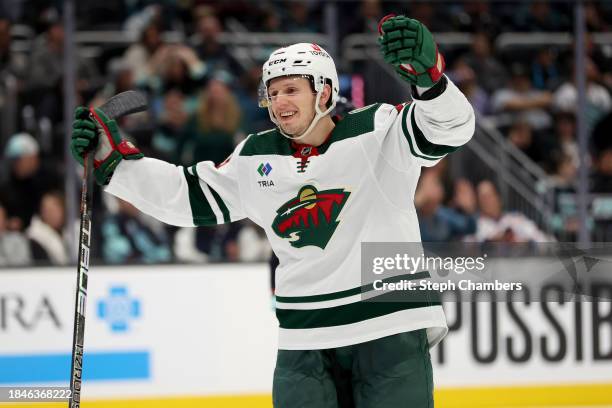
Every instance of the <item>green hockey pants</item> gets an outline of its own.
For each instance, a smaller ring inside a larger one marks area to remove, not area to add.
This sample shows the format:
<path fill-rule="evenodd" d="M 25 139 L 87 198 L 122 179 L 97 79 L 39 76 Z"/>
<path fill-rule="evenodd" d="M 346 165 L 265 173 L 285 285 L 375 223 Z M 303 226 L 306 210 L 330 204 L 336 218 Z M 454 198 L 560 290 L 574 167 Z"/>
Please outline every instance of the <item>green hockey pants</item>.
<path fill-rule="evenodd" d="M 320 350 L 279 350 L 274 375 L 273 398 L 274 408 L 433 408 L 433 384 L 431 362 L 425 329 L 421 329 L 344 347 Z"/>

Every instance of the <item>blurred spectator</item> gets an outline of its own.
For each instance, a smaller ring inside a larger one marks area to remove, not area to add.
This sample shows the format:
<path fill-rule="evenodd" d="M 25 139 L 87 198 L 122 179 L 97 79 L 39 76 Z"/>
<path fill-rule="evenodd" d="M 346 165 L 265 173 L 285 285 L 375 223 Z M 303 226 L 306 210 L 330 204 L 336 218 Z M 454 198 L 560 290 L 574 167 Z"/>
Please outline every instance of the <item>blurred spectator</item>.
<path fill-rule="evenodd" d="M 612 193 L 612 146 L 609 146 L 603 150 L 596 152 L 594 159 L 594 171 L 591 177 L 591 193 Z M 612 239 L 612 221 L 609 216 L 609 212 L 604 208 L 605 217 L 598 219 L 593 226 L 593 233 L 595 241 L 608 241 Z M 609 198 L 607 198 L 607 209 L 610 205 Z"/>
<path fill-rule="evenodd" d="M 520 120 L 512 124 L 508 132 L 508 140 L 532 160 L 541 165 L 548 159 L 549 154 L 553 147 L 551 143 L 547 140 L 547 136 L 544 132 L 536 136 L 529 123 L 522 120 Z"/>
<path fill-rule="evenodd" d="M 29 66 L 30 70 L 27 84 L 30 104 L 35 107 L 37 118 L 45 117 L 54 122 L 59 122 L 63 119 L 62 114 L 63 101 L 64 51 L 64 28 L 60 17 L 54 9 L 45 10 L 44 17 L 48 26 L 45 32 L 35 39 L 32 48 Z M 82 93 L 90 92 L 97 84 L 98 72 L 95 66 L 89 61 L 79 57 L 77 52 L 76 70 L 77 80 L 76 86 L 77 92 Z"/>
<path fill-rule="evenodd" d="M 222 25 L 217 16 L 213 14 L 211 10 L 207 8 L 202 8 L 197 18 L 196 25 L 196 32 L 193 37 L 191 45 L 195 50 L 199 58 L 206 63 L 208 72 L 214 72 L 218 70 L 226 70 L 236 75 L 240 73 L 240 66 L 232 56 L 228 48 L 218 41 L 223 30 Z"/>
<path fill-rule="evenodd" d="M 489 97 L 485 91 L 479 85 L 474 71 L 466 62 L 464 58 L 458 58 L 453 65 L 451 70 L 449 70 L 447 74 L 465 95 L 470 103 L 477 112 L 482 115 L 486 115 L 490 113 Z"/>
<path fill-rule="evenodd" d="M 557 141 L 558 149 L 561 155 L 569 159 L 574 167 L 578 167 L 580 162 L 578 146 L 576 140 L 576 119 L 574 113 L 567 113 L 561 112 L 555 115 L 555 134 Z"/>
<path fill-rule="evenodd" d="M 550 224 L 559 240 L 566 241 L 575 241 L 580 224 L 577 209 L 576 197 L 577 173 L 577 169 L 569 156 L 562 154 L 557 154 L 554 158 L 554 166 L 553 173 L 547 182 L 552 190 L 554 197 L 554 212 L 550 219 Z"/>
<path fill-rule="evenodd" d="M 580 225 L 576 202 L 577 168 L 571 157 L 558 151 L 553 157 L 553 170 L 551 176 L 547 181 L 549 188 L 551 188 L 554 196 L 554 212 L 550 219 L 550 224 L 559 240 L 564 241 L 575 241 Z"/>
<path fill-rule="evenodd" d="M 600 72 L 591 59 L 586 59 L 586 94 L 587 104 L 585 108 L 588 129 L 591 130 L 598 120 L 611 110 L 612 106 L 612 99 L 608 90 L 597 82 L 601 79 Z M 577 105 L 577 90 L 575 84 L 575 67 L 573 67 L 571 79 L 563 83 L 555 92 L 553 98 L 553 104 L 556 109 L 563 112 L 570 112 L 575 113 Z"/>
<path fill-rule="evenodd" d="M 261 65 L 257 64 L 244 72 L 240 79 L 241 86 L 236 89 L 236 94 L 242 114 L 242 123 L 241 128 L 246 131 L 256 133 L 270 128 L 272 125 L 269 118 L 268 110 L 259 107 L 259 99 L 258 88 L 261 81 Z"/>
<path fill-rule="evenodd" d="M 454 189 L 454 184 L 455 178 L 451 171 L 450 165 L 450 161 L 448 156 L 440 161 L 433 167 L 427 168 L 426 172 L 435 174 L 435 175 L 441 184 L 444 190 L 444 196 L 449 197 L 453 195 Z"/>
<path fill-rule="evenodd" d="M 151 59 L 151 63 L 155 68 L 152 73 L 154 77 L 150 77 L 149 85 L 157 92 L 167 92 L 173 90 L 177 90 L 184 94 L 196 94 L 198 85 L 202 82 L 207 72 L 211 72 L 197 55 L 194 50 L 187 46 L 178 44 L 176 45 L 168 45 L 159 50 Z"/>
<path fill-rule="evenodd" d="M 515 212 L 510 213 L 503 212 L 501 199 L 493 183 L 487 180 L 479 183 L 477 189 L 478 206 L 480 212 L 477 225 L 477 229 L 475 238 L 479 242 L 508 242 L 512 243 L 533 242 L 549 242 L 551 239 L 538 229 L 535 223 L 522 214 Z"/>
<path fill-rule="evenodd" d="M 610 90 L 612 90 L 612 51 L 609 45 L 602 44 L 598 46 L 594 41 L 592 33 L 587 32 L 585 38 L 585 45 L 587 58 L 593 61 L 600 72 L 600 76 L 599 81 Z M 574 61 L 573 60 L 568 63 L 569 66 L 573 66 Z M 575 42 L 572 46 L 575 47 Z"/>
<path fill-rule="evenodd" d="M 473 189 L 468 181 L 464 180 L 458 181 L 456 187 L 454 201 L 456 209 L 443 206 L 444 192 L 442 185 L 435 172 L 427 171 L 422 174 L 415 196 L 415 203 L 418 213 L 422 242 L 446 242 L 459 239 L 468 234 L 476 232 L 476 219 L 474 215 L 476 208 L 476 202 Z"/>
<path fill-rule="evenodd" d="M 162 229 L 155 231 L 140 218 L 148 217 L 141 213 L 133 206 L 127 202 L 118 199 L 118 213 L 108 216 L 102 223 L 102 249 L 104 261 L 112 264 L 139 263 L 153 263 L 168 262 L 172 260 L 171 249 L 166 236 Z"/>
<path fill-rule="evenodd" d="M 96 107 L 101 105 L 111 97 L 119 93 L 136 88 L 135 87 L 134 69 L 129 65 L 125 59 L 121 58 L 117 58 L 110 61 L 108 65 L 108 73 L 107 80 L 104 87 L 97 92 L 90 104 L 92 106 Z"/>
<path fill-rule="evenodd" d="M 214 238 L 207 237 L 207 239 L 202 239 L 202 235 L 214 234 L 215 228 L 192 228 L 184 227 L 177 230 L 174 236 L 173 251 L 177 261 L 185 263 L 205 263 L 209 262 L 209 248 L 203 248 L 198 242 L 203 241 L 210 242 L 214 241 Z"/>
<path fill-rule="evenodd" d="M 162 40 L 160 27 L 158 21 L 152 20 L 143 28 L 139 36 L 139 42 L 130 45 L 125 52 L 123 57 L 126 63 L 132 70 L 136 83 L 139 84 L 147 83 L 154 72 L 155 67 L 151 61 L 156 52 L 162 49 L 165 45 Z"/>
<path fill-rule="evenodd" d="M 179 9 L 186 6 L 189 2 L 179 2 L 172 0 L 139 0 L 137 1 L 122 1 L 129 17 L 125 20 L 124 27 L 125 31 L 133 38 L 137 38 L 138 34 L 151 23 L 155 23 L 159 27 L 160 31 L 171 30 L 183 30 L 182 24 L 178 18 Z"/>
<path fill-rule="evenodd" d="M 553 90 L 560 84 L 562 79 L 557 60 L 558 56 L 557 51 L 551 47 L 545 47 L 538 50 L 534 59 L 531 65 L 531 75 L 532 83 L 535 89 L 544 90 Z"/>
<path fill-rule="evenodd" d="M 227 261 L 235 262 L 240 260 L 240 250 L 241 246 L 237 243 L 237 238 L 244 222 L 235 222 L 228 224 L 221 224 L 213 227 L 187 228 L 181 228 L 175 233 L 173 248 L 177 261 L 191 263 L 197 263 Z"/>
<path fill-rule="evenodd" d="M 357 10 L 358 14 L 349 19 L 343 20 L 343 23 L 347 24 L 346 31 L 347 34 L 360 33 L 378 33 L 378 23 L 384 15 L 380 0 L 361 0 L 359 8 Z M 354 14 L 355 9 L 352 3 L 340 3 L 341 6 L 347 7 L 347 12 L 353 14 Z"/>
<path fill-rule="evenodd" d="M 608 147 L 596 153 L 594 157 L 594 172 L 592 176 L 592 186 L 591 191 L 597 193 L 612 193 L 612 146 L 608 146 Z"/>
<path fill-rule="evenodd" d="M 456 31 L 465 32 L 485 32 L 492 34 L 500 29 L 496 20 L 490 9 L 491 5 L 488 1 L 476 0 L 467 0 L 454 7 L 451 4 L 451 14 L 453 21 L 453 25 Z"/>
<path fill-rule="evenodd" d="M 158 127 L 153 139 L 153 149 L 157 157 L 171 160 L 175 155 L 180 135 L 190 115 L 194 113 L 198 103 L 197 96 L 200 85 L 203 81 L 206 71 L 203 64 L 198 58 L 193 50 L 188 47 L 176 45 L 167 47 L 154 57 L 157 66 L 156 75 L 151 83 L 154 90 L 154 95 L 151 105 L 151 111 L 158 121 Z"/>
<path fill-rule="evenodd" d="M 612 147 L 612 138 L 609 136 L 612 135 L 612 110 L 607 115 L 602 118 L 595 126 L 593 130 L 592 135 L 591 141 L 594 154 Z"/>
<path fill-rule="evenodd" d="M 51 264 L 56 265 L 64 265 L 68 264 L 70 260 L 64 234 L 71 231 L 65 231 L 66 221 L 65 216 L 64 197 L 60 192 L 54 191 L 44 194 L 41 201 L 40 208 L 40 212 L 32 218 L 30 225 L 26 231 L 27 236 L 32 240 L 39 244 L 44 250 Z"/>
<path fill-rule="evenodd" d="M 520 120 L 526 121 L 535 130 L 541 130 L 550 128 L 552 121 L 547 109 L 550 108 L 552 100 L 552 94 L 547 91 L 537 90 L 533 88 L 526 68 L 522 64 L 515 63 L 512 67 L 512 76 L 508 87 L 501 88 L 492 95 L 492 110 L 498 114 L 503 114 L 500 121 L 504 123 L 513 123 Z"/>
<path fill-rule="evenodd" d="M 237 234 L 236 243 L 239 256 L 238 257 L 240 262 L 259 262 L 268 260 L 272 252 L 272 251 L 266 236 L 264 230 L 249 220 L 247 220 Z"/>
<path fill-rule="evenodd" d="M 15 132 L 17 128 L 18 93 L 23 87 L 23 81 L 26 72 L 27 62 L 25 55 L 11 51 L 11 25 L 10 20 L 0 17 L 0 149 L 4 148 L 4 143 L 9 135 Z"/>
<path fill-rule="evenodd" d="M 316 33 L 321 30 L 314 20 L 310 19 L 310 15 L 311 11 L 308 4 L 305 1 L 293 0 L 286 3 L 286 8 L 288 11 L 288 15 L 283 25 L 284 27 L 284 31 L 291 32 L 305 32 Z"/>
<path fill-rule="evenodd" d="M 272 33 L 280 32 L 282 23 L 281 18 L 277 10 L 273 7 L 265 7 L 262 11 L 260 17 L 260 21 L 257 27 L 257 31 Z"/>
<path fill-rule="evenodd" d="M 487 93 L 491 94 L 506 85 L 508 75 L 504 67 L 494 55 L 491 44 L 491 40 L 488 34 L 483 32 L 474 33 L 471 51 L 464 55 L 465 61 L 474 71 L 479 83 Z"/>
<path fill-rule="evenodd" d="M 61 188 L 60 178 L 47 160 L 43 165 L 39 156 L 39 147 L 37 141 L 30 135 L 26 133 L 20 133 L 11 137 L 6 145 L 4 157 L 8 160 L 9 170 L 7 174 L 7 179 L 0 184 L 0 199 L 4 202 L 8 217 L 8 225 L 11 230 L 23 231 L 28 226 L 33 215 L 38 211 L 42 195 L 48 191 Z"/>
<path fill-rule="evenodd" d="M 577 167 L 572 157 L 566 154 L 562 153 L 555 157 L 554 169 L 550 180 L 549 180 L 555 190 L 566 192 L 573 192 L 574 190 L 577 178 Z"/>
<path fill-rule="evenodd" d="M 9 229 L 6 211 L 1 201 L 0 203 L 0 267 L 5 266 L 19 266 L 31 264 L 33 260 L 29 244 L 27 239 L 22 233 L 15 231 L 10 231 Z"/>
<path fill-rule="evenodd" d="M 10 21 L 7 19 L 0 17 L 0 86 L 5 75 L 10 75 L 18 79 L 23 80 L 25 77 L 27 69 L 27 58 L 22 54 L 11 51 L 11 29 L 12 25 Z"/>
<path fill-rule="evenodd" d="M 520 31 L 546 31 L 550 32 L 569 31 L 571 28 L 571 24 L 567 17 L 558 11 L 556 8 L 552 7 L 549 0 L 536 0 L 522 6 L 515 15 L 515 27 Z"/>
<path fill-rule="evenodd" d="M 152 154 L 154 157 L 176 162 L 172 158 L 177 154 L 183 129 L 192 111 L 194 110 L 192 101 L 177 90 L 172 90 L 162 96 L 162 100 L 155 103 L 155 109 L 154 113 L 158 115 L 158 122 L 152 142 Z"/>
<path fill-rule="evenodd" d="M 608 32 L 612 29 L 611 22 L 606 20 L 604 11 L 602 5 L 603 2 L 595 1 L 587 1 L 584 5 L 585 17 L 587 25 L 587 30 L 591 32 Z"/>
<path fill-rule="evenodd" d="M 425 25 L 431 32 L 437 32 L 452 31 L 452 27 L 449 26 L 446 18 L 441 18 L 441 13 L 445 12 L 445 8 L 436 7 L 429 1 L 418 0 L 409 2 L 408 7 L 408 11 L 406 15 L 419 21 Z"/>
<path fill-rule="evenodd" d="M 231 79 L 227 74 L 218 73 L 215 77 L 210 80 L 199 98 L 198 106 L 195 111 L 190 117 L 182 131 L 182 135 L 179 143 L 178 150 L 180 157 L 180 163 L 187 165 L 206 160 L 211 160 L 218 165 L 232 153 L 235 145 L 234 141 L 240 125 L 241 114 L 239 105 L 229 86 Z"/>

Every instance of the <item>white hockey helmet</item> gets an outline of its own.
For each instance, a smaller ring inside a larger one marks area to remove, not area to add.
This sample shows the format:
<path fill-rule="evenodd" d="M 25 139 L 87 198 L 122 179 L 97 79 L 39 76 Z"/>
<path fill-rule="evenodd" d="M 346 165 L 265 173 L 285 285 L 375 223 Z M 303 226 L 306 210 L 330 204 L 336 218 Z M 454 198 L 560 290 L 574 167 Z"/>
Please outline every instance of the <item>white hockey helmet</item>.
<path fill-rule="evenodd" d="M 319 120 L 333 110 L 339 97 L 339 81 L 334 61 L 326 51 L 315 43 L 298 43 L 287 47 L 280 48 L 273 52 L 263 66 L 262 81 L 262 91 L 266 93 L 260 97 L 260 107 L 267 107 L 271 121 L 278 126 L 278 122 L 274 116 L 270 105 L 267 91 L 269 83 L 272 79 L 285 76 L 302 75 L 310 77 L 316 93 L 315 110 L 316 114 L 306 131 L 300 135 L 288 135 L 279 127 L 280 132 L 286 137 L 295 140 L 301 139 L 309 134 Z M 325 111 L 320 111 L 319 104 L 321 94 L 328 79 L 331 84 L 331 101 Z"/>

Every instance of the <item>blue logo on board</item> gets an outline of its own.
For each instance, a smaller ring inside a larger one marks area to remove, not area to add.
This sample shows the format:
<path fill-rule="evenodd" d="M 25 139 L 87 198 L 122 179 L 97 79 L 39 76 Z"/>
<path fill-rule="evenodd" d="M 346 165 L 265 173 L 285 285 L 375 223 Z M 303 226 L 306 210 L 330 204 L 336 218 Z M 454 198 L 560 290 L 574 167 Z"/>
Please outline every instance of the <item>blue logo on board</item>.
<path fill-rule="evenodd" d="M 139 300 L 130 296 L 125 286 L 115 286 L 110 288 L 109 296 L 99 301 L 97 305 L 97 314 L 100 319 L 104 320 L 109 324 L 110 328 L 114 332 L 127 332 L 130 327 L 130 322 L 137 319 L 141 316 L 141 304 Z"/>

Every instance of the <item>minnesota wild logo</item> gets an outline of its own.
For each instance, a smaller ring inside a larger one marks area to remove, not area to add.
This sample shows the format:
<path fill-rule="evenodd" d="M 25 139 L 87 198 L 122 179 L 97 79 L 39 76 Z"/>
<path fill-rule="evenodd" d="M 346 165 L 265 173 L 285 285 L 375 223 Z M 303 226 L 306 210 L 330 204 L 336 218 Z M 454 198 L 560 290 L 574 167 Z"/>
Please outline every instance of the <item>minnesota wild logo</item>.
<path fill-rule="evenodd" d="M 308 185 L 301 188 L 297 195 L 279 208 L 272 225 L 273 230 L 279 237 L 287 239 L 293 247 L 299 248 L 310 245 L 324 249 L 331 238 L 339 222 L 337 218 L 351 193 L 342 189 L 335 189 L 319 191 L 313 186 Z"/>

